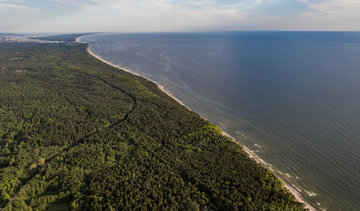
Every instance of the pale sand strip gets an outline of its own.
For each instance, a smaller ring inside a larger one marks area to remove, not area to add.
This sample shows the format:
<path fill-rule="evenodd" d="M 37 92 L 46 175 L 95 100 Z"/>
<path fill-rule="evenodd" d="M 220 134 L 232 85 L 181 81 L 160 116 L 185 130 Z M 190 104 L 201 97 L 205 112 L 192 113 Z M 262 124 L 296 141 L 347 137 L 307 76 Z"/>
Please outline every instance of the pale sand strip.
<path fill-rule="evenodd" d="M 284 184 L 285 188 L 287 188 L 292 195 L 296 198 L 296 200 L 306 205 L 304 206 L 311 211 L 315 211 L 317 210 L 313 207 L 307 202 L 304 199 L 298 191 L 290 185 L 283 180 L 277 176 Z M 257 163 L 261 164 L 264 167 L 270 170 L 267 166 L 265 162 L 252 152 L 245 146 L 241 144 L 237 141 L 231 136 L 229 134 L 222 130 L 223 135 L 228 137 L 237 144 L 241 146 L 243 148 L 250 158 L 254 159 Z M 88 44 L 87 52 L 94 57 L 103 62 L 118 69 L 123 70 L 130 73 L 140 77 L 144 78 L 146 78 L 141 75 L 131 70 L 114 64 L 108 61 L 93 53 L 90 48 L 91 46 L 92 45 Z M 147 78 L 146 79 L 151 81 L 157 85 L 159 89 L 165 93 L 170 97 L 189 110 L 192 111 L 191 109 L 178 99 L 175 97 L 161 85 L 154 81 Z M 76 38 L 76 42 L 79 42 L 80 37 Z M 202 118 L 207 120 L 206 118 L 201 116 Z"/>
<path fill-rule="evenodd" d="M 87 49 L 88 53 L 102 62 L 119 69 L 122 70 L 123 70 L 132 74 L 146 79 L 152 82 L 158 86 L 158 88 L 172 98 L 180 104 L 185 107 L 189 110 L 192 111 L 191 109 L 178 99 L 175 97 L 167 90 L 161 85 L 154 81 L 144 77 L 141 75 L 131 70 L 114 64 L 104 59 L 93 53 L 90 49 L 90 44 L 89 47 Z"/>
<path fill-rule="evenodd" d="M 305 208 L 309 209 L 311 211 L 315 211 L 317 210 L 313 207 L 307 202 L 305 200 L 297 190 L 287 183 L 282 179 L 278 176 L 276 177 L 281 180 L 284 184 L 285 188 L 289 190 L 289 191 L 296 199 L 298 201 L 304 204 L 305 204 Z M 244 151 L 248 154 L 249 157 L 253 159 L 264 167 L 270 170 L 265 162 L 250 150 L 245 146 L 241 144 L 237 141 L 234 138 L 224 131 L 222 131 L 222 133 L 223 135 L 228 137 L 237 144 L 238 144 L 243 147 Z M 272 172 L 276 175 L 276 174 L 273 170 Z"/>

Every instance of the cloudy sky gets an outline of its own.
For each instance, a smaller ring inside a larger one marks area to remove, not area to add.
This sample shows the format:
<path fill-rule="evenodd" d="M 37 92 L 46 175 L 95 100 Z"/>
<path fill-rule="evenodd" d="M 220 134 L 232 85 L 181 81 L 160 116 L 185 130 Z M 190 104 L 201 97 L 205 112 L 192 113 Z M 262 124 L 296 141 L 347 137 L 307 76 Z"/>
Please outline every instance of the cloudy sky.
<path fill-rule="evenodd" d="M 101 31 L 112 32 L 143 32 L 182 31 L 253 30 L 333 30 L 360 31 L 360 0 L 0 0 L 0 32 L 97 32 Z"/>

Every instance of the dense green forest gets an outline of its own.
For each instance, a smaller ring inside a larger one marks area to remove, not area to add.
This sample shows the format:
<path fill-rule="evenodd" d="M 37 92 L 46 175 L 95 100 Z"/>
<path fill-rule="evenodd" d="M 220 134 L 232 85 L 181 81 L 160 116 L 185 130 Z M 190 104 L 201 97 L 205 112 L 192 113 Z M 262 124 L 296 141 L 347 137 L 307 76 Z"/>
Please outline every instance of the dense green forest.
<path fill-rule="evenodd" d="M 87 44 L 70 44 L 0 43 L 0 207 L 5 210 L 205 210 L 209 206 L 213 210 L 304 210 L 303 204 L 297 202 L 272 173 L 249 158 L 241 147 L 221 134 L 218 127 L 203 119 L 197 114 L 188 110 L 159 90 L 154 83 L 107 65 L 92 57 L 86 52 Z"/>
<path fill-rule="evenodd" d="M 90 33 L 79 33 L 75 34 L 63 34 L 51 36 L 46 36 L 34 37 L 33 39 L 41 40 L 52 41 L 59 41 L 68 42 L 72 42 L 76 41 L 76 38 L 82 36 L 92 34 Z"/>

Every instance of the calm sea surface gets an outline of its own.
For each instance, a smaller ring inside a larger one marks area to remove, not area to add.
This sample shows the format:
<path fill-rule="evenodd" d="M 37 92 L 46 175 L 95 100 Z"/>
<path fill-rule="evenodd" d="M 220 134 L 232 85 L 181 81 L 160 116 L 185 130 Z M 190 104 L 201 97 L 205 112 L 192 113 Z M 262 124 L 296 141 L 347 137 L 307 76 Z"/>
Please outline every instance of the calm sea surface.
<path fill-rule="evenodd" d="M 337 210 L 360 210 L 360 33 L 350 32 L 236 32 L 228 33 L 108 34 L 99 34 L 83 37 L 81 41 L 90 42 L 94 53 L 113 63 L 130 69 L 161 84 L 174 95 L 194 110 L 218 125 L 264 160 L 277 175 L 295 187 L 309 203 L 318 209 Z"/>

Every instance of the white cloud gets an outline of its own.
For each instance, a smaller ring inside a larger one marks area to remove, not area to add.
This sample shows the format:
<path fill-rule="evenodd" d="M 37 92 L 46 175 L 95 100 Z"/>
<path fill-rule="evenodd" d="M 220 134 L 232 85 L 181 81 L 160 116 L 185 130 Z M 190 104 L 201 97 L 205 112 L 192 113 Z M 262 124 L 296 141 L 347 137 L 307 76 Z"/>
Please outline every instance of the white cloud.
<path fill-rule="evenodd" d="M 309 8 L 315 11 L 327 13 L 352 12 L 359 12 L 360 6 L 360 1 L 358 0 L 325 0 L 327 1 L 321 0 L 297 0 L 299 1 L 309 5 Z"/>
<path fill-rule="evenodd" d="M 0 0 L 0 10 L 0 18 L 7 18 L 22 31 L 61 31 L 65 32 L 88 31 L 184 31 L 211 30 L 360 30 L 360 0 L 292 0 L 291 4 L 286 3 L 282 0 L 240 0 L 236 1 L 212 0 L 96 0 L 38 0 L 33 2 L 22 0 L 8 0 L 4 1 Z M 35 24 L 23 24 L 24 20 Z M 281 15 L 281 10 L 290 11 Z M 300 6 L 300 1 L 304 6 L 297 8 L 293 6 Z M 30 6 L 36 4 L 39 9 Z M 35 13 L 39 11 L 40 15 L 31 15 Z M 0 22 L 0 28 L 6 25 Z"/>
<path fill-rule="evenodd" d="M 166 0 L 81 0 L 76 1 L 68 0 L 50 0 L 61 6 L 67 5 L 78 9 L 73 14 L 56 18 L 38 23 L 36 27 L 31 27 L 32 30 L 44 28 L 53 30 L 51 26 L 54 25 L 61 27 L 66 31 L 76 31 L 80 29 L 84 31 L 171 31 L 204 30 L 237 30 L 236 26 L 247 19 L 246 14 L 248 9 L 254 7 L 262 2 L 262 0 L 244 0 L 240 2 L 231 3 L 227 3 L 217 0 L 180 1 Z M 29 31 L 30 27 L 23 30 Z"/>
<path fill-rule="evenodd" d="M 155 8 L 159 10 L 164 9 L 174 8 L 178 9 L 191 10 L 191 5 L 192 6 L 196 6 L 192 10 L 200 10 L 208 8 L 231 8 L 235 9 L 240 10 L 251 8 L 261 4 L 263 0 L 242 0 L 238 2 L 234 3 L 227 3 L 220 0 L 189 0 L 185 1 L 165 0 L 160 0 L 156 1 L 152 0 L 76 0 L 78 1 L 70 0 L 50 0 L 50 1 L 60 5 L 66 5 L 79 8 L 80 9 L 87 9 L 102 8 L 112 6 L 119 8 L 125 8 L 130 6 L 140 8 L 144 7 L 148 7 Z M 157 11 L 147 11 L 151 13 Z"/>
<path fill-rule="evenodd" d="M 28 6 L 15 4 L 5 3 L 0 2 L 0 11 L 3 12 L 8 12 L 12 11 L 13 12 L 14 10 L 28 13 L 33 14 L 39 13 L 40 11 L 40 9 Z"/>
<path fill-rule="evenodd" d="M 300 2 L 305 3 L 309 3 L 310 0 L 297 0 Z"/>
<path fill-rule="evenodd" d="M 306 5 L 307 5 L 308 10 L 302 13 L 295 18 L 291 20 L 293 28 L 303 30 L 360 30 L 360 25 L 358 24 L 360 21 L 360 0 L 296 0 Z"/>

